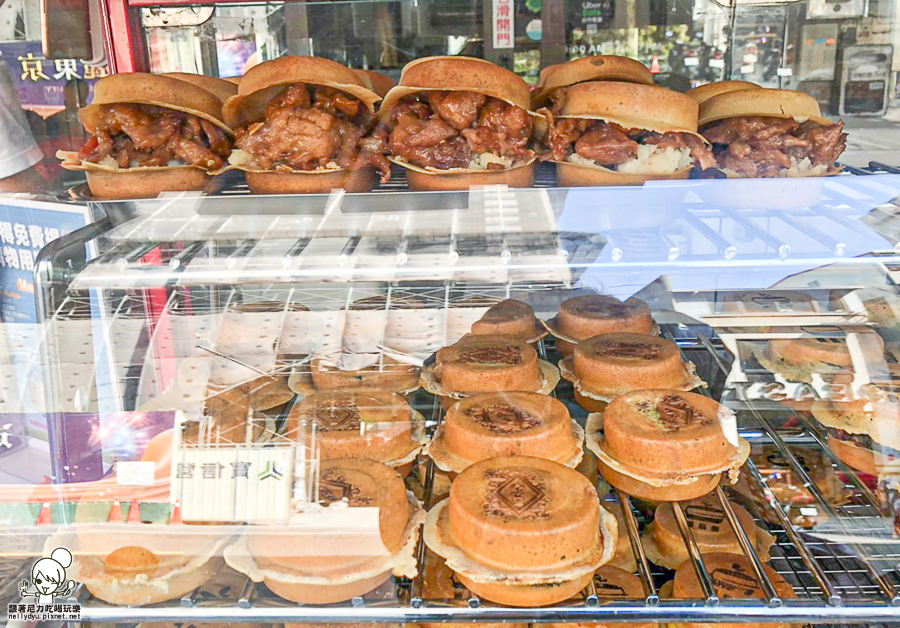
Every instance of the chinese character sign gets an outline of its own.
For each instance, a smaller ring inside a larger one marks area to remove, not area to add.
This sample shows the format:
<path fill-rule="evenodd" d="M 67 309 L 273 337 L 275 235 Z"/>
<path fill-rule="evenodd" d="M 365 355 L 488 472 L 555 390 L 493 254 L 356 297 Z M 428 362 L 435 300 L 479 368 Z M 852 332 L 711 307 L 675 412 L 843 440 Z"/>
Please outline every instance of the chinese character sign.
<path fill-rule="evenodd" d="M 23 107 L 27 109 L 50 110 L 63 108 L 65 103 L 63 89 L 67 81 L 81 79 L 91 82 L 108 74 L 107 66 L 92 66 L 75 59 L 61 59 L 51 60 L 43 57 L 40 42 L 17 42 L 0 42 L 0 62 L 5 63 L 17 91 Z"/>
<path fill-rule="evenodd" d="M 496 49 L 514 49 L 515 37 L 514 8 L 514 0 L 492 0 L 493 4 L 493 47 Z"/>

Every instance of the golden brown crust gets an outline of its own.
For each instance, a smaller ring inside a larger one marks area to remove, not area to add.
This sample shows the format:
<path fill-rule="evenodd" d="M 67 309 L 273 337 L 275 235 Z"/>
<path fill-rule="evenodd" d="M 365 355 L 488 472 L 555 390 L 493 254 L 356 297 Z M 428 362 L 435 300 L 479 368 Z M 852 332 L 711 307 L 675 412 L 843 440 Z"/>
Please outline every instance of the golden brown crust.
<path fill-rule="evenodd" d="M 626 128 L 637 128 L 660 132 L 679 131 L 696 133 L 698 124 L 698 104 L 691 98 L 678 92 L 657 86 L 611 81 L 579 83 L 568 88 L 565 106 L 560 117 L 599 119 L 618 124 Z"/>
<path fill-rule="evenodd" d="M 703 556 L 704 562 L 710 575 L 716 594 L 722 599 L 737 598 L 748 598 L 763 599 L 765 596 L 753 574 L 753 570 L 746 556 L 728 553 L 710 553 Z M 672 598 L 693 599 L 705 597 L 703 591 L 691 562 L 685 562 L 676 570 L 672 594 Z M 792 586 L 778 573 L 768 565 L 762 564 L 763 568 L 770 580 L 778 596 L 782 598 L 792 599 L 796 597 Z"/>
<path fill-rule="evenodd" d="M 516 74 L 486 60 L 459 56 L 436 56 L 417 59 L 409 63 L 403 68 L 399 84 L 391 89 L 385 97 L 381 107 L 381 115 L 386 114 L 399 100 L 408 95 L 424 91 L 466 91 L 479 93 L 494 97 L 527 110 L 530 105 L 530 93 L 528 85 Z"/>
<path fill-rule="evenodd" d="M 646 303 L 634 297 L 622 302 L 612 296 L 591 294 L 573 297 L 564 301 L 560 306 L 557 318 L 559 330 L 565 336 L 580 340 L 587 339 L 599 334 L 621 332 L 652 334 L 656 332 L 656 325 L 651 315 L 650 309 Z"/>
<path fill-rule="evenodd" d="M 763 116 L 781 118 L 793 118 L 799 121 L 811 120 L 824 125 L 831 125 L 832 122 L 823 117 L 818 101 L 813 97 L 800 91 L 769 89 L 763 88 L 725 92 L 710 98 L 700 105 L 699 122 L 700 126 L 728 118 L 747 116 Z"/>
<path fill-rule="evenodd" d="M 100 199 L 118 199 L 155 198 L 162 192 L 194 191 L 212 193 L 221 185 L 219 178 L 208 175 L 206 171 L 199 168 L 178 166 L 151 170 L 139 168 L 135 169 L 107 170 L 92 169 L 86 170 L 87 181 L 92 197 Z"/>
<path fill-rule="evenodd" d="M 602 477 L 613 487 L 631 496 L 653 502 L 672 501 L 680 501 L 694 499 L 710 493 L 718 484 L 721 477 L 720 473 L 697 476 L 697 481 L 689 484 L 677 484 L 670 486 L 656 487 L 619 472 L 598 459 L 598 469 Z"/>
<path fill-rule="evenodd" d="M 383 98 L 387 93 L 395 84 L 392 78 L 382 73 L 371 70 L 358 69 L 354 70 L 359 76 L 368 89 L 376 93 Z"/>
<path fill-rule="evenodd" d="M 238 91 L 237 84 L 228 80 L 203 75 L 177 72 L 162 74 L 197 86 L 213 94 L 222 102 L 235 95 Z"/>
<path fill-rule="evenodd" d="M 303 604 L 328 604 L 346 601 L 365 594 L 377 588 L 391 578 L 391 570 L 372 577 L 336 585 L 323 585 L 288 582 L 272 578 L 265 578 L 265 585 L 274 593 L 284 599 Z"/>
<path fill-rule="evenodd" d="M 878 477 L 881 471 L 889 461 L 887 457 L 853 443 L 835 438 L 829 434 L 827 438 L 829 447 L 838 458 L 852 468 L 866 474 Z"/>
<path fill-rule="evenodd" d="M 468 335 L 453 345 L 441 349 L 436 353 L 435 378 L 447 391 L 469 393 L 505 391 L 535 392 L 541 385 L 541 374 L 536 351 L 528 343 L 513 337 L 501 336 Z"/>
<path fill-rule="evenodd" d="M 315 57 L 285 56 L 253 66 L 243 77 L 239 85 L 238 94 L 227 100 L 223 107 L 224 118 L 233 127 L 263 119 L 267 103 L 282 92 L 286 86 L 300 83 L 332 87 L 358 98 L 370 111 L 374 111 L 374 103 L 379 100 L 378 94 L 369 90 L 355 71 L 329 59 Z"/>
<path fill-rule="evenodd" d="M 375 186 L 375 173 L 372 167 L 368 166 L 358 169 L 338 169 L 331 171 L 324 171 L 304 173 L 296 172 L 259 172 L 245 171 L 246 182 L 252 193 L 257 194 L 326 194 L 335 189 L 343 189 L 347 192 L 368 192 Z"/>
<path fill-rule="evenodd" d="M 86 130 L 93 134 L 99 122 L 101 105 L 125 103 L 154 105 L 188 113 L 207 120 L 231 132 L 222 120 L 222 102 L 212 93 L 194 84 L 169 76 L 140 73 L 113 74 L 101 79 L 94 85 L 94 95 L 92 103 L 79 111 L 79 118 Z"/>
<path fill-rule="evenodd" d="M 406 169 L 407 183 L 410 190 L 417 191 L 443 191 L 466 190 L 473 186 L 484 185 L 505 185 L 512 188 L 532 187 L 534 183 L 534 176 L 535 162 L 526 165 L 503 170 L 456 170 L 445 173 L 440 173 L 411 168 L 406 164 L 401 164 Z"/>
<path fill-rule="evenodd" d="M 735 80 L 731 81 L 719 81 L 702 85 L 687 91 L 685 94 L 691 97 L 700 105 L 711 97 L 724 93 L 752 89 L 761 89 L 761 86 L 748 81 Z"/>
<path fill-rule="evenodd" d="M 653 78 L 649 69 L 637 60 L 615 55 L 597 55 L 582 58 L 564 63 L 550 66 L 542 70 L 538 89 L 534 93 L 531 101 L 534 109 L 544 105 L 552 92 L 557 89 L 589 81 L 618 81 L 649 85 L 653 85 Z"/>
<path fill-rule="evenodd" d="M 557 180 L 560 187 L 604 186 L 609 185 L 640 185 L 650 180 L 671 180 L 686 179 L 690 176 L 691 167 L 686 168 L 671 174 L 639 174 L 623 173 L 600 167 L 594 167 L 562 162 L 556 162 Z"/>
<path fill-rule="evenodd" d="M 547 606 L 558 603 L 578 595 L 590 582 L 592 574 L 588 574 L 570 581 L 549 584 L 517 585 L 501 583 L 487 583 L 475 582 L 461 574 L 456 574 L 459 581 L 476 595 L 498 604 L 516 607 Z"/>

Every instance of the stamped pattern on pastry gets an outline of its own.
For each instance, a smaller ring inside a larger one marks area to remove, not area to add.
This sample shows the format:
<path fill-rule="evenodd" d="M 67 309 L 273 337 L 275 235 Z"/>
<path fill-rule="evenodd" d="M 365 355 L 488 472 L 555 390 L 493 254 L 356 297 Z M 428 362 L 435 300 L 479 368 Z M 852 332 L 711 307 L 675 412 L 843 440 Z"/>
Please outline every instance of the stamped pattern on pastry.
<path fill-rule="evenodd" d="M 723 528 L 723 524 L 725 520 L 725 515 L 723 510 L 717 506 L 709 504 L 691 504 L 684 508 L 685 518 L 690 528 L 699 531 L 711 533 L 719 533 Z"/>
<path fill-rule="evenodd" d="M 660 346 L 655 344 L 648 344 L 636 342 L 613 342 L 611 343 L 597 345 L 594 350 L 594 353 L 599 356 L 610 356 L 631 358 L 645 360 L 649 360 L 658 359 L 660 352 Z"/>
<path fill-rule="evenodd" d="M 506 404 L 494 404 L 487 406 L 468 407 L 464 413 L 479 425 L 493 432 L 504 434 L 509 434 L 526 430 L 541 425 L 540 419 L 522 409 Z"/>
<path fill-rule="evenodd" d="M 705 415 L 680 396 L 676 395 L 665 395 L 660 399 L 655 408 L 658 419 L 665 431 L 670 432 L 678 431 L 686 427 L 694 425 L 704 426 L 712 424 L 714 419 Z M 638 408 L 646 412 L 645 403 L 638 403 Z"/>
<path fill-rule="evenodd" d="M 713 570 L 711 574 L 712 583 L 718 591 L 722 591 L 726 597 L 751 597 L 759 591 L 758 585 L 753 575 L 747 572 L 741 564 L 737 563 L 733 563 L 729 568 L 723 567 L 719 567 Z"/>
<path fill-rule="evenodd" d="M 313 423 L 320 429 L 324 431 L 340 432 L 343 431 L 358 431 L 360 427 L 360 414 L 358 406 L 353 401 L 341 401 L 339 402 L 332 402 L 327 405 L 317 408 L 314 412 Z"/>
<path fill-rule="evenodd" d="M 620 597 L 622 598 L 629 597 L 628 592 L 621 586 L 612 582 L 607 578 L 601 574 L 595 573 L 593 578 L 596 591 L 598 596 L 603 597 Z"/>
<path fill-rule="evenodd" d="M 458 361 L 462 363 L 479 364 L 496 364 L 513 365 L 521 363 L 522 357 L 520 349 L 515 345 L 510 344 L 494 347 L 466 347 L 460 348 L 458 355 Z"/>
<path fill-rule="evenodd" d="M 330 504 L 345 499 L 351 507 L 361 507 L 369 505 L 373 499 L 369 497 L 362 495 L 360 489 L 345 478 L 338 470 L 332 469 L 328 469 L 321 474 L 319 484 L 319 495 L 320 501 Z"/>
<path fill-rule="evenodd" d="M 540 481 L 538 475 L 508 470 L 492 470 L 485 474 L 487 484 L 483 509 L 486 515 L 501 517 L 506 520 L 538 520 L 552 518 L 547 509 L 549 500 L 544 483 Z"/>

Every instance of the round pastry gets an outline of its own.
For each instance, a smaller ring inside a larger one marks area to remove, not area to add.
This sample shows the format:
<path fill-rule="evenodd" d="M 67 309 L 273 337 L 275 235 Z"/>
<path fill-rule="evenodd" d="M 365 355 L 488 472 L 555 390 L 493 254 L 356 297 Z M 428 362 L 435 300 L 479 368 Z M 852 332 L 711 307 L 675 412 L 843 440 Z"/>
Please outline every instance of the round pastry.
<path fill-rule="evenodd" d="M 614 297 L 602 295 L 585 295 L 566 300 L 561 304 L 556 318 L 547 322 L 548 329 L 557 339 L 557 346 L 561 354 L 568 355 L 572 353 L 575 344 L 580 341 L 600 334 L 622 332 L 645 334 L 656 334 L 658 329 L 652 318 L 650 310 L 644 302 L 633 297 L 623 303 Z"/>
<path fill-rule="evenodd" d="M 161 75 L 174 78 L 197 86 L 213 94 L 223 103 L 230 97 L 236 94 L 238 89 L 236 84 L 220 78 L 197 74 L 176 72 L 169 72 Z"/>
<path fill-rule="evenodd" d="M 572 356 L 565 357 L 560 363 L 561 376 L 575 384 L 576 401 L 590 411 L 601 411 L 609 400 L 627 392 L 649 388 L 662 388 L 678 390 L 689 390 L 703 385 L 703 381 L 696 377 L 692 363 L 684 363 L 678 346 L 673 341 L 646 334 L 618 333 L 599 334 L 578 343 Z"/>
<path fill-rule="evenodd" d="M 737 479 L 738 469 L 748 457 L 750 448 L 746 440 L 739 438 L 730 425 L 728 435 L 721 424 L 730 422 L 733 418 L 728 410 L 709 398 L 693 393 L 671 390 L 650 389 L 627 393 L 614 399 L 602 414 L 590 414 L 586 429 L 588 447 L 598 456 L 600 474 L 613 486 L 632 496 L 653 501 L 682 501 L 702 496 L 715 488 L 724 472 L 728 472 L 732 484 Z"/>
<path fill-rule="evenodd" d="M 546 335 L 546 331 L 537 319 L 533 308 L 526 303 L 513 299 L 507 299 L 491 306 L 480 319 L 472 324 L 471 333 L 475 335 L 503 335 L 518 338 L 527 342 L 535 342 Z"/>
<path fill-rule="evenodd" d="M 250 409 L 257 411 L 265 411 L 283 406 L 292 400 L 296 394 L 290 388 L 288 382 L 288 375 L 266 375 L 246 383 L 240 387 L 246 392 Z"/>
<path fill-rule="evenodd" d="M 689 90 L 684 93 L 700 104 L 713 97 L 723 93 L 735 91 L 740 91 L 748 89 L 760 89 L 760 86 L 752 82 L 739 80 L 731 80 L 729 81 L 721 81 L 709 83 Z"/>
<path fill-rule="evenodd" d="M 739 542 L 726 517 L 721 505 L 715 496 L 707 496 L 681 505 L 689 528 L 702 554 L 723 552 L 738 554 L 742 552 Z M 689 556 L 677 524 L 672 503 L 664 503 L 657 507 L 653 522 L 646 527 L 642 536 L 642 541 L 647 558 L 653 563 L 669 569 L 677 569 Z M 766 531 L 757 527 L 749 513 L 739 505 L 731 503 L 732 508 L 746 535 L 762 560 L 769 560 L 769 550 L 775 539 Z"/>
<path fill-rule="evenodd" d="M 572 85 L 592 81 L 613 81 L 649 85 L 653 85 L 653 76 L 648 68 L 638 61 L 626 57 L 614 55 L 596 55 L 581 58 L 564 63 L 547 66 L 541 71 L 539 85 L 532 93 L 531 101 L 533 110 L 537 111 L 540 107 L 550 107 L 552 113 L 557 114 L 564 108 L 566 89 Z"/>
<path fill-rule="evenodd" d="M 847 465 L 864 473 L 877 477 L 885 466 L 889 465 L 900 459 L 900 406 L 896 401 L 874 402 L 861 399 L 843 402 L 830 400 L 820 400 L 812 403 L 812 413 L 819 423 L 828 429 L 828 442 L 830 450 Z"/>
<path fill-rule="evenodd" d="M 382 354 L 377 364 L 358 370 L 350 371 L 342 370 L 330 364 L 324 358 L 316 358 L 311 361 L 309 369 L 306 373 L 295 371 L 290 378 L 290 386 L 296 393 L 307 394 L 315 390 L 324 390 L 338 388 L 351 388 L 355 387 L 374 388 L 400 393 L 408 393 L 418 388 L 419 367 L 405 362 L 401 362 Z"/>
<path fill-rule="evenodd" d="M 182 428 L 182 442 L 191 444 L 236 443 L 256 442 L 263 434 L 265 430 L 264 422 L 252 419 L 249 410 L 249 400 L 244 391 L 238 388 L 232 388 L 216 392 L 210 390 L 211 395 L 206 399 L 204 415 L 197 421 L 185 421 Z"/>
<path fill-rule="evenodd" d="M 754 575 L 752 568 L 746 556 L 724 553 L 705 554 L 703 558 L 716 593 L 721 599 L 736 598 L 750 598 L 763 599 L 764 595 Z M 671 597 L 685 599 L 702 599 L 704 594 L 691 563 L 687 562 L 679 567 L 674 576 Z M 793 588 L 784 578 L 768 565 L 763 565 L 763 569 L 772 583 L 779 598 L 796 598 Z M 734 624 L 685 623 L 680 625 L 690 628 L 728 628 Z M 792 624 L 782 623 L 752 624 L 755 628 L 789 628 Z"/>
<path fill-rule="evenodd" d="M 769 340 L 763 352 L 757 352 L 756 356 L 761 365 L 772 373 L 780 374 L 790 381 L 812 383 L 814 374 L 826 375 L 835 373 L 841 368 L 851 365 L 851 356 L 844 338 L 821 336 Z"/>
<path fill-rule="evenodd" d="M 462 338 L 454 345 L 440 349 L 435 356 L 435 363 L 423 369 L 421 384 L 426 390 L 442 398 L 442 403 L 448 406 L 452 398 L 460 398 L 480 392 L 537 392 L 548 394 L 558 383 L 559 374 L 557 369 L 548 363 L 540 361 L 534 348 L 522 340 L 506 336 L 487 336 L 469 335 Z"/>
<path fill-rule="evenodd" d="M 553 397 L 536 393 L 513 392 L 475 394 L 458 402 L 451 407 L 428 447 L 428 453 L 442 472 L 459 473 L 475 462 L 501 456 L 531 456 L 552 460 L 574 468 L 582 458 L 583 431 L 571 418 L 565 405 Z"/>
<path fill-rule="evenodd" d="M 255 582 L 262 582 L 277 595 L 293 602 L 325 604 L 343 601 L 368 593 L 388 580 L 392 574 L 415 575 L 414 547 L 417 529 L 422 519 L 421 511 L 409 503 L 403 480 L 396 471 L 385 465 L 371 460 L 345 458 L 320 461 L 317 488 L 318 502 L 325 507 L 341 501 L 341 508 L 377 508 L 380 534 L 386 554 L 369 538 L 369 533 L 360 531 L 358 522 L 351 516 L 340 519 L 334 514 L 334 520 L 345 522 L 347 533 L 332 529 L 330 533 L 319 534 L 307 528 L 255 526 L 236 544 L 226 549 L 225 560 L 236 570 L 246 574 Z"/>
<path fill-rule="evenodd" d="M 286 436 L 295 440 L 302 440 L 315 458 L 323 460 L 337 458 L 365 458 L 378 461 L 396 468 L 410 463 L 421 449 L 421 419 L 401 396 L 391 392 L 372 389 L 334 389 L 314 392 L 295 404 L 289 415 Z"/>
<path fill-rule="evenodd" d="M 450 497 L 436 505 L 429 513 L 424 539 L 430 549 L 444 558 L 461 583 L 478 596 L 497 603 L 513 606 L 542 606 L 556 603 L 577 595 L 589 582 L 594 571 L 611 558 L 615 550 L 616 520 L 600 507 L 596 491 L 584 476 L 561 464 L 538 458 L 518 456 L 494 458 L 475 463 L 458 475 L 451 488 Z"/>
<path fill-rule="evenodd" d="M 594 586 L 601 603 L 627 599 L 644 599 L 645 595 L 640 578 L 632 573 L 610 565 L 604 565 L 596 571 L 593 577 Z M 564 628 L 568 626 L 582 628 L 654 628 L 658 624 L 650 623 L 589 622 L 591 623 L 581 623 L 547 624 L 554 628 Z"/>

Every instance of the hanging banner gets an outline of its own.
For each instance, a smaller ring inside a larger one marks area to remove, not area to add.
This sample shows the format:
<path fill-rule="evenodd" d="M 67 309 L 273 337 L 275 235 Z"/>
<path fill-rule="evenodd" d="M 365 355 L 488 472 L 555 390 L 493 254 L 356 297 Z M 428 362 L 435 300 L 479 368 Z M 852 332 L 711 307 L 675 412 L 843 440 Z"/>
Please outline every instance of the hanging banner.
<path fill-rule="evenodd" d="M 493 0 L 493 17 L 492 21 L 493 27 L 493 47 L 496 49 L 510 49 L 514 48 L 515 39 L 514 6 L 513 0 Z"/>

